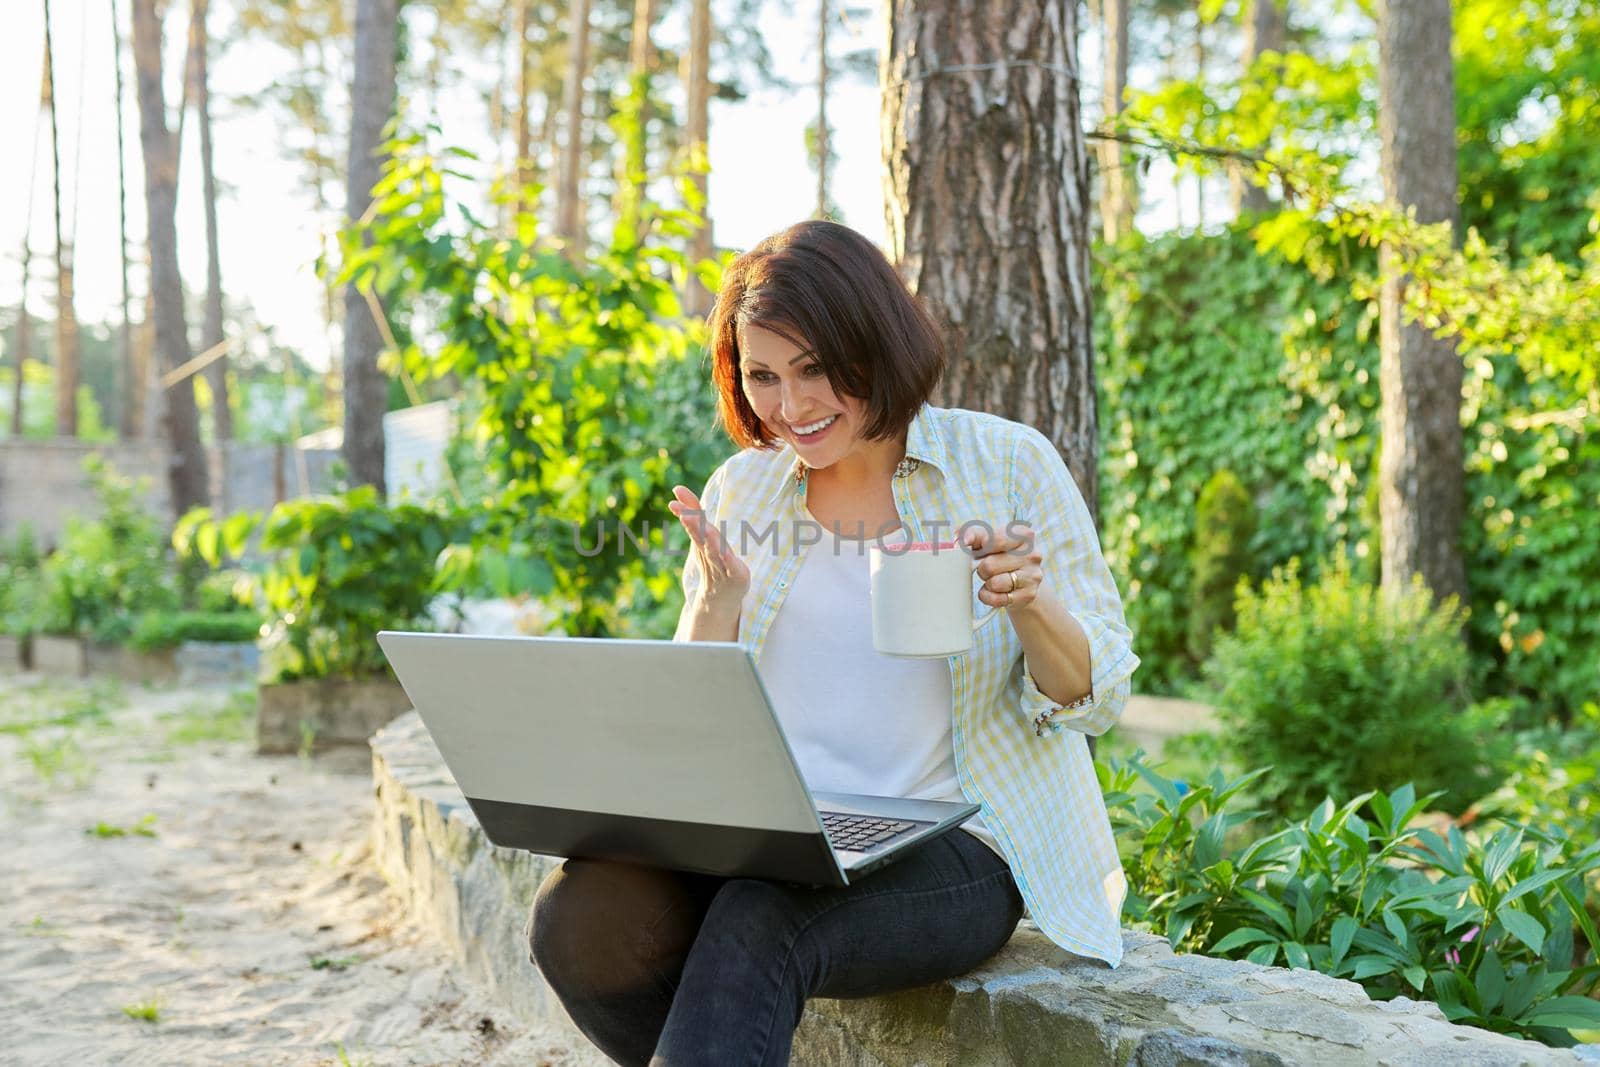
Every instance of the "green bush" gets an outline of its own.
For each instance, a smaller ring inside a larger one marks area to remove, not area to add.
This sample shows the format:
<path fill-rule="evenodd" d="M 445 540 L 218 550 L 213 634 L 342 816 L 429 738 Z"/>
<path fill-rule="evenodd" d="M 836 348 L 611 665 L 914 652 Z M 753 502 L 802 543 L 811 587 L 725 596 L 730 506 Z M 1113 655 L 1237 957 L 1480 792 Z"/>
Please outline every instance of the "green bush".
<path fill-rule="evenodd" d="M 694 214 L 651 203 L 627 203 L 607 245 L 577 258 L 540 234 L 537 214 L 508 199 L 509 227 L 479 219 L 450 196 L 447 176 L 468 177 L 472 154 L 431 144 L 420 134 L 397 139 L 378 187 L 378 218 L 345 231 L 340 281 L 374 286 L 394 313 L 399 351 L 387 357 L 424 384 L 440 378 L 460 381 L 470 404 L 468 426 L 484 468 L 467 482 L 490 487 L 490 498 L 473 497 L 468 529 L 443 562 L 443 579 L 451 589 L 534 596 L 558 607 L 567 633 L 585 636 L 667 636 L 679 608 L 681 556 L 663 551 L 666 533 L 678 525 L 666 508 L 674 483 L 699 488 L 731 447 L 715 425 L 711 384 L 701 361 L 705 326 L 685 313 L 676 294 L 690 271 L 715 288 L 716 265 L 686 262 L 681 241 L 700 221 Z M 637 137 L 636 110 L 624 106 L 618 120 L 619 139 Z"/>
<path fill-rule="evenodd" d="M 1445 808 L 1458 811 L 1488 790 L 1507 751 L 1501 740 L 1502 701 L 1472 705 L 1468 653 L 1461 636 L 1461 615 L 1453 601 L 1436 607 L 1421 582 L 1394 598 L 1351 578 L 1348 565 L 1337 564 L 1312 585 L 1303 585 L 1296 565 L 1277 570 L 1258 590 L 1244 589 L 1238 601 L 1237 631 L 1220 637 L 1205 671 L 1223 733 L 1242 766 L 1273 768 L 1260 790 L 1280 812 L 1303 810 L 1327 795 L 1348 795 L 1409 779 L 1428 792 L 1443 791 Z"/>
<path fill-rule="evenodd" d="M 59 548 L 43 563 L 39 610 L 39 630 L 45 633 L 91 637 L 104 641 L 122 641 L 131 634 L 135 618 L 142 612 L 176 609 L 179 602 L 174 571 L 166 549 L 167 541 L 160 521 L 139 503 L 145 487 L 115 473 L 93 454 L 83 464 L 99 506 L 99 516 L 90 521 L 70 520 Z"/>
<path fill-rule="evenodd" d="M 42 559 L 30 524 L 22 523 L 10 542 L 0 542 L 0 634 L 22 636 L 32 633 L 36 627 L 41 585 L 40 568 Z"/>
<path fill-rule="evenodd" d="M 1195 542 L 1189 558 L 1193 581 L 1189 610 L 1188 650 L 1198 663 L 1209 657 L 1216 630 L 1233 628 L 1235 595 L 1239 578 L 1252 575 L 1250 544 L 1255 535 L 1257 522 L 1254 503 L 1234 473 L 1225 469 L 1217 471 L 1202 488 L 1197 506 Z"/>
<path fill-rule="evenodd" d="M 1208 235 L 1169 235 L 1096 250 L 1096 344 L 1100 405 L 1102 542 L 1119 582 L 1141 659 L 1139 685 L 1147 692 L 1179 688 L 1192 671 L 1187 629 L 1195 582 L 1186 548 L 1194 543 L 1198 496 L 1211 472 L 1225 467 L 1258 492 L 1259 522 L 1250 552 L 1262 570 L 1299 558 L 1312 577 L 1336 557 L 1354 553 L 1361 574 L 1377 575 L 1375 465 L 1379 404 L 1376 308 L 1351 296 L 1350 279 L 1374 269 L 1370 249 L 1335 249 L 1344 266 L 1337 277 L 1319 281 L 1308 268 L 1257 253 L 1248 226 Z M 1513 354 L 1468 360 L 1463 399 L 1466 457 L 1464 552 L 1469 585 L 1468 639 L 1484 693 L 1520 698 L 1534 719 L 1566 717 L 1600 692 L 1600 540 L 1588 532 L 1600 527 L 1600 413 L 1585 392 L 1556 377 L 1529 378 Z"/>
<path fill-rule="evenodd" d="M 233 611 L 223 613 L 205 612 L 152 613 L 141 616 L 134 628 L 129 642 L 134 648 L 145 651 L 176 647 L 186 641 L 244 643 L 256 641 L 261 629 L 260 620 L 252 614 Z"/>
<path fill-rule="evenodd" d="M 1600 845 L 1506 827 L 1469 839 L 1452 826 L 1444 836 L 1415 822 L 1434 797 L 1418 797 L 1412 787 L 1363 794 L 1341 805 L 1326 799 L 1307 817 L 1252 834 L 1257 813 L 1239 809 L 1239 799 L 1268 774 L 1263 769 L 1229 783 L 1216 771 L 1203 783 L 1170 781 L 1135 759 L 1096 764 L 1129 880 L 1129 921 L 1166 937 L 1176 949 L 1308 969 L 1360 982 L 1376 1000 L 1404 995 L 1434 1000 L 1452 1021 L 1566 1046 L 1576 1043 L 1569 1030 L 1600 1028 L 1600 1002 L 1588 999 L 1600 974 L 1593 952 L 1600 939 L 1583 905 L 1584 886 L 1600 871 Z"/>
<path fill-rule="evenodd" d="M 268 620 L 263 642 L 264 674 L 277 679 L 367 676 L 387 669 L 374 635 L 382 629 L 431 629 L 427 608 L 435 595 L 436 561 L 461 519 L 441 506 L 409 504 L 385 505 L 369 485 L 336 496 L 299 499 L 278 504 L 264 519 L 258 514 L 240 513 L 218 523 L 207 508 L 193 511 L 179 523 L 172 540 L 180 554 L 197 553 L 215 568 L 225 557 L 236 557 L 259 526 L 261 550 L 271 555 L 271 563 L 254 587 L 253 602 Z"/>

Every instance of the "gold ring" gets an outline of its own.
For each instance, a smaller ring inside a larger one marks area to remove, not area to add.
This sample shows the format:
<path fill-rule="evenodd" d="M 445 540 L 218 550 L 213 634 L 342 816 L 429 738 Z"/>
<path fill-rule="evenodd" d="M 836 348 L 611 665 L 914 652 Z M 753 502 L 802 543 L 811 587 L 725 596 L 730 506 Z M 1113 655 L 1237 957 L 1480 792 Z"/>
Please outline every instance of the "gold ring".
<path fill-rule="evenodd" d="M 1016 572 L 1008 572 L 1011 579 L 1011 586 L 1007 594 L 1014 592 L 1018 587 Z"/>
<path fill-rule="evenodd" d="M 1007 597 L 1006 606 L 1011 606 L 1013 599 L 1013 591 L 1007 591 Z"/>

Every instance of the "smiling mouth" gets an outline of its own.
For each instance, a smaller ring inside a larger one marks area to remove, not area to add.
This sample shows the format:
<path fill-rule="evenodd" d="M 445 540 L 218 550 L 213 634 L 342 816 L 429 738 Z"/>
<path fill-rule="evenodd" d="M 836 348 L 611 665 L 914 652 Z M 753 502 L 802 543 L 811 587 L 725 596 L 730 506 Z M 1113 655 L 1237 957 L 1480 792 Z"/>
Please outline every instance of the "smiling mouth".
<path fill-rule="evenodd" d="M 832 415 L 818 421 L 802 425 L 795 424 L 791 426 L 796 436 L 803 438 L 810 438 L 818 436 L 827 430 L 837 419 L 839 415 Z"/>

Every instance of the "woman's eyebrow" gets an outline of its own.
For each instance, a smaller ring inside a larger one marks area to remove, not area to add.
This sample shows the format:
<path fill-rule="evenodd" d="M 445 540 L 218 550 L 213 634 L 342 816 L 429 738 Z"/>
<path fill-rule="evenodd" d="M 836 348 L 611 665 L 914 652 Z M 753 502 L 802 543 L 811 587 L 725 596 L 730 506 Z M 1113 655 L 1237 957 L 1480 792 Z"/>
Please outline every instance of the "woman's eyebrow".
<path fill-rule="evenodd" d="M 793 365 L 802 359 L 817 355 L 814 351 L 809 349 L 800 353 L 789 361 L 789 365 Z M 763 361 L 755 360 L 746 358 L 745 363 L 750 366 L 759 366 L 764 367 L 767 365 Z"/>

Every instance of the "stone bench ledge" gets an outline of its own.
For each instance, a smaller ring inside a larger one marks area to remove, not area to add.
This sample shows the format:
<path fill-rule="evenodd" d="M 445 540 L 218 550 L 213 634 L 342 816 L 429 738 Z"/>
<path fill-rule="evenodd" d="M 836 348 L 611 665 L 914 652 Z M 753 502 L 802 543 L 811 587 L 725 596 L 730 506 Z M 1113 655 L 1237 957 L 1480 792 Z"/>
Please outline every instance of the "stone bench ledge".
<path fill-rule="evenodd" d="M 959 978 L 895 995 L 859 1000 L 813 1000 L 796 1036 L 793 1063 L 863 1067 L 921 1064 L 1002 1065 L 1219 1065 L 1253 1067 L 1286 1064 L 1503 1067 L 1594 1062 L 1586 1050 L 1561 1050 L 1447 1022 L 1436 1005 L 1408 1000 L 1373 1002 L 1358 984 L 1315 973 L 1174 953 L 1162 938 L 1125 930 L 1125 962 L 1117 969 L 1066 953 L 1025 920 L 1007 946 L 981 968 Z M 528 1022 L 567 1029 L 576 1047 L 588 1048 L 529 961 L 522 933 L 534 892 L 558 860 L 490 845 L 450 777 L 419 718 L 413 711 L 395 720 L 371 740 L 376 791 L 374 853 L 381 872 L 403 896 L 413 917 L 434 931 L 471 977 Z"/>

